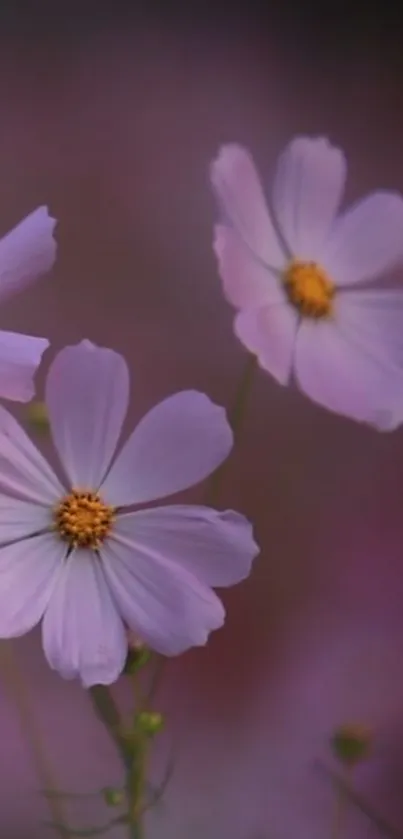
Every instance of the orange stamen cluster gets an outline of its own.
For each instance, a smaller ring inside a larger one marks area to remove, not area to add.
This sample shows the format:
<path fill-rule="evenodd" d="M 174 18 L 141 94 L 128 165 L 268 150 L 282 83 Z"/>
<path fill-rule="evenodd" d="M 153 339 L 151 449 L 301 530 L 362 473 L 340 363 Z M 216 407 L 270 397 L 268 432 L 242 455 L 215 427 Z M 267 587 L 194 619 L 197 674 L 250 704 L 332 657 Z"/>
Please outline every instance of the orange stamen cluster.
<path fill-rule="evenodd" d="M 294 260 L 289 265 L 283 275 L 283 281 L 290 301 L 298 310 L 302 316 L 318 319 L 330 316 L 332 312 L 332 307 L 335 290 L 335 286 L 326 273 L 317 263 Z"/>
<path fill-rule="evenodd" d="M 98 549 L 111 530 L 115 515 L 116 509 L 105 504 L 97 493 L 91 492 L 82 492 L 78 490 L 74 490 L 65 497 L 57 507 L 55 511 L 55 527 L 61 538 L 74 548 L 81 548 Z"/>

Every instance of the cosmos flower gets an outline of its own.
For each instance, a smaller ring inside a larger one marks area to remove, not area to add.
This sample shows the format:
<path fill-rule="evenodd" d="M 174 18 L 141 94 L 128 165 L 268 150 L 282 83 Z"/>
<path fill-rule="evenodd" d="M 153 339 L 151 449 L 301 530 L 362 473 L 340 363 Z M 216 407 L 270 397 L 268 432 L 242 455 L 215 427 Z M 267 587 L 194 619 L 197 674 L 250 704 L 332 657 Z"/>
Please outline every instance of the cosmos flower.
<path fill-rule="evenodd" d="M 111 464 L 127 410 L 129 394 L 129 374 L 124 358 L 115 352 L 84 341 L 61 351 L 52 363 L 46 383 L 46 401 L 53 440 L 66 477 L 63 484 L 15 420 L 3 407 L 0 413 L 0 638 L 24 635 L 42 619 L 43 648 L 50 666 L 66 678 L 80 676 L 84 686 L 115 681 L 126 662 L 129 629 L 152 649 L 168 655 L 175 655 L 194 645 L 205 645 L 209 632 L 223 625 L 224 607 L 211 587 L 232 585 L 247 576 L 258 550 L 249 521 L 234 511 L 219 512 L 207 507 L 176 504 L 132 511 L 124 508 L 164 498 L 203 480 L 229 455 L 233 436 L 223 409 L 213 404 L 205 394 L 186 390 L 164 400 L 143 418 Z"/>
<path fill-rule="evenodd" d="M 216 226 L 214 246 L 226 297 L 237 310 L 234 327 L 237 336 L 265 369 L 283 386 L 294 377 L 302 390 L 313 400 L 330 410 L 373 425 L 382 430 L 390 430 L 401 423 L 403 403 L 403 287 L 387 290 L 372 283 L 403 262 L 403 198 L 395 192 L 380 191 L 373 193 L 338 215 L 346 178 L 346 161 L 343 153 L 323 138 L 314 139 L 298 137 L 289 144 L 278 161 L 268 207 L 253 161 L 247 151 L 238 145 L 223 146 L 211 168 L 211 179 L 223 213 L 223 222 Z"/>
<path fill-rule="evenodd" d="M 57 221 L 48 215 L 47 207 L 41 205 L 0 240 L 0 302 L 33 282 L 41 275 L 50 270 L 54 263 L 56 255 L 56 243 L 53 237 L 53 231 Z M 34 376 L 43 354 L 49 345 L 47 339 L 8 332 L 0 330 L 0 397 L 21 402 L 28 402 L 34 395 Z"/>

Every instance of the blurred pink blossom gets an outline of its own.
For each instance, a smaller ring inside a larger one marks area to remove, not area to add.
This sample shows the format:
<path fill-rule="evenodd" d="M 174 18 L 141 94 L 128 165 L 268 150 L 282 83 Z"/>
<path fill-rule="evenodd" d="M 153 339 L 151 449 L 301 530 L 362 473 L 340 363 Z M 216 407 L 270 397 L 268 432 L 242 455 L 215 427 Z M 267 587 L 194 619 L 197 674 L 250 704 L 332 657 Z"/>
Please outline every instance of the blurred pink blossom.
<path fill-rule="evenodd" d="M 237 335 L 250 352 L 257 355 L 261 367 L 271 373 L 280 384 L 287 385 L 294 374 L 301 389 L 312 399 L 330 410 L 385 430 L 395 429 L 403 421 L 403 289 L 383 290 L 364 286 L 403 262 L 403 199 L 398 193 L 382 191 L 373 193 L 337 217 L 345 183 L 347 166 L 344 154 L 323 138 L 296 137 L 280 156 L 275 174 L 269 209 L 253 162 L 248 152 L 237 144 L 222 147 L 211 168 L 212 182 L 225 218 L 215 229 L 214 247 L 226 296 L 237 309 L 234 328 Z"/>

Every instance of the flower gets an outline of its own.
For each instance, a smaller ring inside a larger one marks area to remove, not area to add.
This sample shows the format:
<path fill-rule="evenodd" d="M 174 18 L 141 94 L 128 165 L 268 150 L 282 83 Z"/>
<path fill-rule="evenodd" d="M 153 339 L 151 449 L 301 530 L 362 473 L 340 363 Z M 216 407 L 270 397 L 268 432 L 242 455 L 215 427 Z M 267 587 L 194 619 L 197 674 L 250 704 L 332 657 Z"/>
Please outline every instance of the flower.
<path fill-rule="evenodd" d="M 47 207 L 41 205 L 0 240 L 0 301 L 20 290 L 51 269 L 56 258 L 56 244 L 52 234 L 57 221 L 49 216 Z M 34 396 L 34 386 L 33 379 L 44 352 L 50 344 L 47 339 L 7 332 L 0 330 L 0 397 L 21 402 L 27 402 Z"/>
<path fill-rule="evenodd" d="M 178 492 L 204 479 L 228 456 L 234 440 L 223 410 L 197 391 L 182 391 L 164 400 L 143 418 L 111 464 L 128 406 L 129 376 L 125 360 L 117 352 L 85 342 L 64 349 L 55 357 L 48 374 L 45 393 L 52 437 L 67 479 L 64 486 L 16 421 L 3 407 L 0 413 L 0 638 L 24 635 L 42 619 L 43 650 L 51 667 L 67 678 L 81 677 L 83 685 L 114 682 L 124 667 L 128 649 L 128 628 L 150 648 L 167 655 L 175 655 L 194 645 L 205 645 L 209 632 L 223 625 L 225 615 L 223 605 L 211 587 L 232 585 L 247 576 L 258 550 L 249 522 L 239 513 L 179 504 L 127 512 L 126 507 L 146 503 Z"/>
<path fill-rule="evenodd" d="M 211 166 L 211 180 L 224 214 L 224 221 L 216 226 L 214 245 L 226 297 L 237 310 L 234 327 L 236 335 L 259 362 L 280 384 L 287 385 L 294 375 L 300 387 L 311 399 L 332 411 L 375 426 L 380 430 L 391 430 L 402 422 L 403 392 L 403 288 L 381 290 L 369 284 L 403 262 L 403 198 L 396 193 L 383 191 L 372 193 L 341 215 L 337 215 L 346 177 L 346 161 L 343 153 L 323 138 L 296 137 L 280 156 L 275 174 L 269 210 L 253 161 L 247 151 L 238 145 L 223 146 Z"/>

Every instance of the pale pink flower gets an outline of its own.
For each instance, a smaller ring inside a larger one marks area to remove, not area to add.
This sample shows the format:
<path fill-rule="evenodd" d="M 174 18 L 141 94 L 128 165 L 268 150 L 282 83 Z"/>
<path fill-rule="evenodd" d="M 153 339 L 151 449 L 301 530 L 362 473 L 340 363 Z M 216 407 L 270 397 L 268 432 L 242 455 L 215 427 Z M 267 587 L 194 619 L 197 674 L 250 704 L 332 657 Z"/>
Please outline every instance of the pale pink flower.
<path fill-rule="evenodd" d="M 41 275 L 50 270 L 54 263 L 56 255 L 56 243 L 53 237 L 56 220 L 49 216 L 47 207 L 41 205 L 0 240 L 0 302 L 33 282 Z M 34 376 L 39 365 L 43 354 L 49 345 L 47 339 L 4 331 L 0 331 L 0 397 L 15 401 L 26 402 L 34 396 Z"/>
<path fill-rule="evenodd" d="M 278 161 L 268 207 L 253 161 L 248 152 L 237 144 L 222 147 L 211 168 L 211 179 L 223 213 L 223 223 L 216 226 L 214 247 L 226 296 L 237 310 L 234 327 L 236 334 L 249 351 L 257 356 L 260 365 L 282 385 L 288 384 L 294 375 L 301 389 L 313 400 L 333 411 L 373 425 L 382 430 L 391 430 L 403 420 L 403 289 L 378 289 L 370 284 L 403 262 L 403 199 L 397 192 L 374 192 L 338 216 L 346 178 L 346 161 L 343 153 L 323 138 L 298 137 L 289 144 Z"/>
<path fill-rule="evenodd" d="M 229 454 L 234 439 L 223 410 L 197 391 L 183 391 L 164 400 L 144 417 L 112 462 L 127 409 L 129 396 L 129 373 L 123 356 L 85 341 L 61 351 L 52 363 L 46 383 L 46 400 L 53 439 L 67 480 L 62 483 L 14 419 L 4 408 L 0 408 L 0 569 L 0 638 L 24 635 L 42 619 L 43 648 L 49 664 L 66 678 L 80 676 L 84 685 L 114 682 L 123 668 L 128 650 L 128 628 L 150 648 L 171 656 L 195 645 L 204 645 L 210 632 L 224 624 L 224 607 L 211 587 L 229 586 L 245 578 L 258 551 L 249 522 L 239 513 L 178 504 L 128 512 L 125 508 L 169 496 L 205 479 Z"/>

